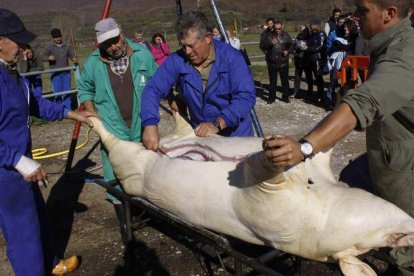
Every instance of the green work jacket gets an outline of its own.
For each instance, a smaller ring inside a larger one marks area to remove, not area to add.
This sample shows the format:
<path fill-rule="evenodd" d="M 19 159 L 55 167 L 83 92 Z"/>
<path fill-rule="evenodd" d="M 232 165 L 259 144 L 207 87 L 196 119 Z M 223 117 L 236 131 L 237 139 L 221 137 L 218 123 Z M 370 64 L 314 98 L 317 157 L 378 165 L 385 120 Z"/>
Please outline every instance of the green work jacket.
<path fill-rule="evenodd" d="M 405 19 L 392 27 L 376 35 L 369 41 L 370 59 L 369 75 L 367 81 L 355 90 L 350 91 L 343 101 L 349 104 L 357 118 L 358 123 L 357 128 L 366 130 L 366 142 L 371 178 L 378 195 L 400 207 L 414 217 L 414 32 L 408 19 Z"/>
<path fill-rule="evenodd" d="M 130 48 L 134 51 L 130 57 L 130 69 L 132 76 L 134 86 L 133 107 L 133 111 L 131 125 L 129 129 L 122 117 L 115 97 L 112 89 L 108 73 L 107 65 L 100 57 L 99 49 L 96 50 L 89 56 L 84 65 L 80 80 L 78 80 L 78 96 L 81 103 L 89 100 L 93 101 L 97 112 L 107 130 L 115 136 L 123 140 L 141 142 L 141 122 L 139 114 L 141 110 L 141 95 L 144 87 L 150 78 L 155 72 L 157 68 L 151 53 L 144 47 L 127 39 L 126 40 Z M 105 180 L 109 181 L 115 179 L 114 175 L 105 150 L 102 150 L 102 160 Z"/>

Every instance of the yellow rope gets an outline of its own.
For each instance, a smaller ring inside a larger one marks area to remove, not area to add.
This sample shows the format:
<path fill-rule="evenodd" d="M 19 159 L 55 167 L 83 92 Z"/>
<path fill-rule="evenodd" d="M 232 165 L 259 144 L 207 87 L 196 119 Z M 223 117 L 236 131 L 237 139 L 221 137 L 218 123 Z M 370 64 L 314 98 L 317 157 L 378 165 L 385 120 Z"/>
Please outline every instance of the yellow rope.
<path fill-rule="evenodd" d="M 32 150 L 33 159 L 45 159 L 54 157 L 66 154 L 70 151 L 69 150 L 53 153 L 47 155 L 43 155 L 46 154 L 48 152 L 47 148 L 38 148 Z M 89 141 L 89 134 L 91 130 L 91 128 L 90 127 L 87 133 L 87 139 L 81 144 L 76 147 L 75 150 L 77 150 L 85 146 Z"/>

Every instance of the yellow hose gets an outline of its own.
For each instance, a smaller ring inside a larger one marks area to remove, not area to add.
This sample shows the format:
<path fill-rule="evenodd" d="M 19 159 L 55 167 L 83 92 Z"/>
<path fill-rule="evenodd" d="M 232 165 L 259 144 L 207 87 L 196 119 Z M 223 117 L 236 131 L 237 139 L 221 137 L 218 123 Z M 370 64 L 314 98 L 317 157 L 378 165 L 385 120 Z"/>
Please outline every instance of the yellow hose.
<path fill-rule="evenodd" d="M 47 148 L 38 148 L 32 150 L 33 159 L 37 159 L 35 160 L 41 159 L 45 159 L 54 157 L 66 154 L 70 151 L 68 150 L 49 154 L 47 155 L 43 155 L 46 154 L 48 152 Z M 89 141 L 89 134 L 91 130 L 91 128 L 89 128 L 87 134 L 87 139 L 81 144 L 76 147 L 75 150 L 77 150 L 85 146 Z"/>

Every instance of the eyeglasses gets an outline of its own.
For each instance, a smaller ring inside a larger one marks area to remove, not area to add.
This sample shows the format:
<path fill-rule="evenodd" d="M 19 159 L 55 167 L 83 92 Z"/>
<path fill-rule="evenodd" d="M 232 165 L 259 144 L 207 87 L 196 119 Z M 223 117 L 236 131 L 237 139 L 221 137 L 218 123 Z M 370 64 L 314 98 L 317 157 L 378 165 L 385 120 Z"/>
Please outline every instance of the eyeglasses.
<path fill-rule="evenodd" d="M 282 28 L 275 28 L 275 30 L 282 30 Z"/>

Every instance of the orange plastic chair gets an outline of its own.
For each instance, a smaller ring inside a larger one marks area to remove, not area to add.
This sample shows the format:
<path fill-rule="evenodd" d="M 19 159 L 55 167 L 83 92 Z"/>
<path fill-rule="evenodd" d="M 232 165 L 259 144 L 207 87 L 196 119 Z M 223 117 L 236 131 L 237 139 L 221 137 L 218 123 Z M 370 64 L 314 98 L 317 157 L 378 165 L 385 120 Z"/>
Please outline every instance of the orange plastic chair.
<path fill-rule="evenodd" d="M 337 78 L 341 80 L 341 86 L 343 90 L 347 84 L 347 75 L 348 73 L 352 73 L 352 85 L 348 88 L 356 88 L 358 81 L 358 70 L 360 69 L 364 70 L 364 79 L 366 79 L 368 74 L 368 69 L 370 60 L 368 56 L 347 56 L 345 60 L 343 61 L 341 65 L 341 69 L 336 73 Z M 352 69 L 352 71 L 347 69 L 350 68 Z"/>

